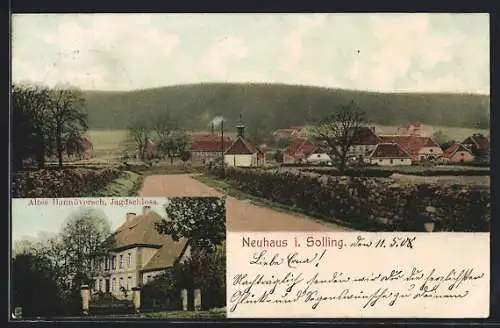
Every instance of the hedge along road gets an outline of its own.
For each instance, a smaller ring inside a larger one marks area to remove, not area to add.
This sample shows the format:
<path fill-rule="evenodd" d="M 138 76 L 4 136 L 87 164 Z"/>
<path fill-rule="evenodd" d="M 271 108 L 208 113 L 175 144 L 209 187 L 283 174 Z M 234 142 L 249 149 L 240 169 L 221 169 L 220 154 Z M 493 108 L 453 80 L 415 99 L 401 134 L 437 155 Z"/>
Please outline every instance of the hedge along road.
<path fill-rule="evenodd" d="M 351 231 L 353 230 L 333 223 L 323 222 L 302 215 L 278 211 L 265 207 L 255 205 L 247 201 L 227 196 L 226 206 L 227 228 L 230 231 Z M 141 189 L 139 195 L 145 197 L 176 197 L 217 196 L 219 197 L 225 195 L 193 178 L 188 174 L 179 174 L 177 175 L 159 175 L 147 176 L 144 181 Z"/>

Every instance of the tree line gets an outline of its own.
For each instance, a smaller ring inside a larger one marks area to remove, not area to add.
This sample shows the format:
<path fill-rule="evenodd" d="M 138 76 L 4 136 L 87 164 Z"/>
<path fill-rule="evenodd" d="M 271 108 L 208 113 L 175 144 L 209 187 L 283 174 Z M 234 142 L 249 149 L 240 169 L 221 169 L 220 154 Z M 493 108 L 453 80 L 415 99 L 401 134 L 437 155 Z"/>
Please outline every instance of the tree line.
<path fill-rule="evenodd" d="M 180 128 L 180 120 L 167 110 L 153 117 L 147 116 L 134 119 L 128 124 L 128 138 L 135 146 L 135 150 L 140 160 L 162 159 L 169 158 L 171 163 L 177 157 L 184 161 L 190 160 L 190 155 L 188 148 L 190 140 L 188 135 L 184 130 Z M 149 152 L 149 142 L 154 143 L 154 152 Z M 127 153 L 124 157 L 130 157 Z"/>
<path fill-rule="evenodd" d="M 24 168 L 27 162 L 35 162 L 39 168 L 45 167 L 46 159 L 53 156 L 57 157 L 59 167 L 62 168 L 64 154 L 71 156 L 80 156 L 84 150 L 83 137 L 88 128 L 87 122 L 88 116 L 84 110 L 85 102 L 82 93 L 77 89 L 67 86 L 52 88 L 40 85 L 16 84 L 12 86 L 12 163 L 15 171 Z"/>

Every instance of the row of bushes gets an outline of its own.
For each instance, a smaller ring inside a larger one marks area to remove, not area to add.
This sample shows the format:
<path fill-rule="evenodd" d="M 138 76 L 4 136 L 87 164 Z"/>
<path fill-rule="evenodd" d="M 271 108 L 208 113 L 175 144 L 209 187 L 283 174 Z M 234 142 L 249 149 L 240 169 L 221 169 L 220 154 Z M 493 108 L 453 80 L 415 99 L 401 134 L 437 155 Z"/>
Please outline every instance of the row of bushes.
<path fill-rule="evenodd" d="M 276 170 L 244 170 L 231 168 L 224 171 L 212 169 L 211 173 L 219 178 L 227 180 L 237 188 L 249 194 L 288 206 L 309 214 L 327 219 L 334 218 L 343 222 L 347 225 L 361 230 L 372 231 L 423 231 L 425 221 L 429 220 L 429 208 L 434 212 L 431 219 L 436 221 L 436 228 L 442 231 L 489 231 L 490 219 L 490 194 L 489 190 L 453 185 L 442 186 L 425 184 L 404 186 L 394 185 L 387 179 L 350 177 L 316 176 L 309 174 Z"/>
<path fill-rule="evenodd" d="M 83 168 L 66 169 L 60 170 L 45 169 L 25 172 L 15 174 L 12 179 L 12 196 L 15 198 L 30 198 L 77 197 L 92 196 L 96 194 L 109 183 L 120 176 L 121 171 L 114 168 L 95 169 Z"/>
<path fill-rule="evenodd" d="M 329 169 L 306 167 L 308 168 L 301 168 L 302 171 L 337 176 L 344 175 L 354 177 L 388 177 L 395 173 L 403 174 L 407 174 L 419 176 L 489 176 L 491 171 L 483 169 L 464 168 L 456 167 L 452 168 L 444 167 L 445 168 L 437 167 L 431 167 L 409 166 L 411 167 L 399 168 L 355 168 L 347 169 L 344 173 L 340 173 L 337 169 Z"/>

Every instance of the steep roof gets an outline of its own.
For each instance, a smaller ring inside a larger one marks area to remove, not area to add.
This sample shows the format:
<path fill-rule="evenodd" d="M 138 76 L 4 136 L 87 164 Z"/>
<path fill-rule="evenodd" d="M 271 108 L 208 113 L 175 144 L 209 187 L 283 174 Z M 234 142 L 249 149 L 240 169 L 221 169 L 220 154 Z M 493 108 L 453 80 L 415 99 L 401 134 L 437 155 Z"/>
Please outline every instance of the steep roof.
<path fill-rule="evenodd" d="M 443 153 L 443 157 L 450 158 L 457 152 L 460 151 L 470 152 L 466 147 L 461 144 L 457 143 L 456 143 L 454 144 L 453 144 L 446 149 L 445 149 Z"/>
<path fill-rule="evenodd" d="M 311 142 L 308 140 L 304 138 L 296 138 L 288 146 L 283 153 L 289 156 L 294 156 L 298 153 L 300 152 L 304 154 L 304 155 L 308 155 L 314 152 L 317 147 Z"/>
<path fill-rule="evenodd" d="M 380 135 L 380 138 L 386 143 L 396 143 L 400 146 L 407 152 L 412 155 L 416 155 L 423 147 L 440 147 L 432 138 L 428 137 L 419 136 L 403 135 Z"/>
<path fill-rule="evenodd" d="M 153 270 L 165 268 L 172 266 L 176 263 L 185 251 L 188 244 L 186 240 L 170 245 L 171 244 L 164 244 L 141 270 Z"/>
<path fill-rule="evenodd" d="M 396 143 L 381 143 L 376 146 L 376 147 L 374 151 L 372 152 L 371 157 L 374 158 L 408 158 L 410 157 L 408 153 L 400 146 Z"/>
<path fill-rule="evenodd" d="M 173 241 L 170 235 L 159 234 L 155 228 L 155 222 L 159 221 L 162 219 L 160 215 L 153 211 L 151 211 L 145 215 L 137 215 L 127 220 L 114 232 L 110 238 L 113 240 L 112 249 L 126 248 L 135 245 L 145 245 L 158 248 L 165 246 L 169 247 L 175 250 L 187 242 L 184 240 L 177 242 Z"/>
<path fill-rule="evenodd" d="M 257 152 L 262 153 L 262 151 L 252 143 L 249 139 L 244 137 L 238 136 L 225 152 L 225 154 L 232 155 L 252 154 L 257 153 Z"/>
<path fill-rule="evenodd" d="M 481 134 L 475 134 L 463 140 L 462 144 L 470 144 L 474 145 L 477 149 L 484 150 L 490 150 L 490 142 L 488 138 Z"/>
<path fill-rule="evenodd" d="M 353 141 L 353 145 L 375 145 L 380 143 L 383 141 L 368 127 L 362 126 L 364 127 L 358 127 L 355 134 Z"/>

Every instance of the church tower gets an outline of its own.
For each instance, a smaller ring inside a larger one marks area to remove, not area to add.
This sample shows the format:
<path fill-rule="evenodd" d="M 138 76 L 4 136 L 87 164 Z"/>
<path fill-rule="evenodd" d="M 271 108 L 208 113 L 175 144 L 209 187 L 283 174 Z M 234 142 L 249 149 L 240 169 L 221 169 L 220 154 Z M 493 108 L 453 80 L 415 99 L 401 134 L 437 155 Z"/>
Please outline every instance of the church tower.
<path fill-rule="evenodd" d="M 237 137 L 244 137 L 244 131 L 245 127 L 243 123 L 242 116 L 241 112 L 240 115 L 239 121 L 236 126 L 237 132 Z"/>

